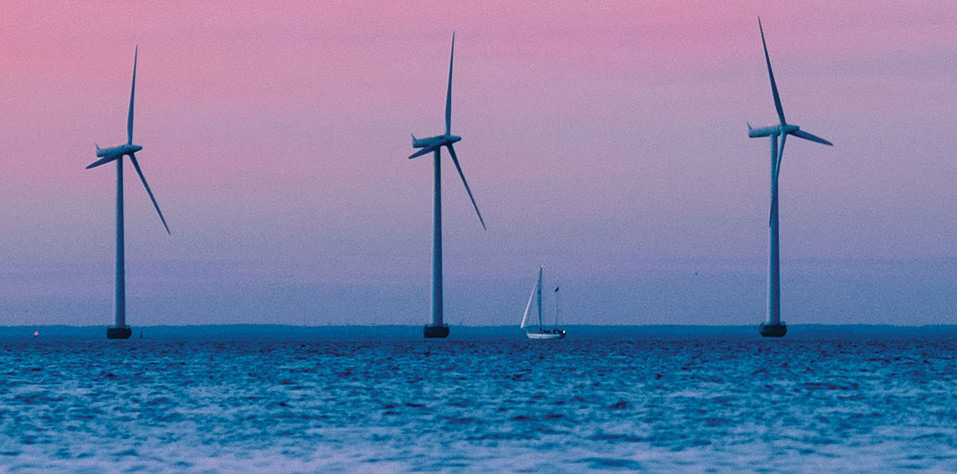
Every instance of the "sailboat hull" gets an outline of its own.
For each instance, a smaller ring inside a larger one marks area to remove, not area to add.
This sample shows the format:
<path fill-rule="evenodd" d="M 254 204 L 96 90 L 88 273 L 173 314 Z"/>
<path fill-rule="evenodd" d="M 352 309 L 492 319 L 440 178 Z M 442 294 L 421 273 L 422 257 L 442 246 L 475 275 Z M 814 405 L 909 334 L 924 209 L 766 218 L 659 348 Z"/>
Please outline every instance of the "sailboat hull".
<path fill-rule="evenodd" d="M 526 336 L 530 339 L 564 339 L 567 333 L 563 330 L 554 330 L 556 331 L 540 332 L 536 332 L 526 331 Z"/>

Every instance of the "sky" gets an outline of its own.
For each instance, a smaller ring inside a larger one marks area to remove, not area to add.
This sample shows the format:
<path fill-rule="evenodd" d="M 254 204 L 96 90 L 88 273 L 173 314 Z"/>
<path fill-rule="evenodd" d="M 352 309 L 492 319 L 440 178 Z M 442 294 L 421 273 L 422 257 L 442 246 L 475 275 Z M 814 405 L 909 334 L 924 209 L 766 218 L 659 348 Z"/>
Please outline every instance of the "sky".
<path fill-rule="evenodd" d="M 442 134 L 451 34 L 456 33 L 452 131 L 464 138 L 455 148 L 489 230 L 483 230 L 448 157 L 443 157 L 446 321 L 452 325 L 518 325 L 540 264 L 545 266 L 546 285 L 562 284 L 562 317 L 566 324 L 757 324 L 765 318 L 769 203 L 769 139 L 747 139 L 747 125 L 773 124 L 775 115 L 757 24 L 761 16 L 787 120 L 836 144 L 833 148 L 789 139 L 780 179 L 782 318 L 792 324 L 951 324 L 957 322 L 957 168 L 951 137 L 957 120 L 957 5 L 947 1 L 826 2 L 555 1 L 414 2 L 12 1 L 0 4 L 0 325 L 106 325 L 112 322 L 116 176 L 112 165 L 89 170 L 96 148 L 124 142 L 134 46 L 139 45 L 134 142 L 145 147 L 137 156 L 173 233 L 167 236 L 135 174 L 126 166 L 127 319 L 132 326 L 251 323 L 315 325 L 428 323 L 431 303 L 432 165 L 430 158 L 411 160 L 411 137 Z"/>

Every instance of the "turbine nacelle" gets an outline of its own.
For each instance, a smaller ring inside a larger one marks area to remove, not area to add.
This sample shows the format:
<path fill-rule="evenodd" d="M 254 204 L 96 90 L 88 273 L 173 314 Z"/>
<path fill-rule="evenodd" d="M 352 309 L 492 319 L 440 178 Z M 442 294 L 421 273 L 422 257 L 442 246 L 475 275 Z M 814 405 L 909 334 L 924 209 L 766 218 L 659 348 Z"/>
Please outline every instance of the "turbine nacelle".
<path fill-rule="evenodd" d="M 97 146 L 96 152 L 96 156 L 102 158 L 87 166 L 86 169 L 94 168 L 114 161 L 128 155 L 132 158 L 134 158 L 136 152 L 140 151 L 144 147 L 134 144 L 125 144 L 108 148 L 101 148 Z"/>
<path fill-rule="evenodd" d="M 106 157 L 115 155 L 120 156 L 141 151 L 143 147 L 139 145 L 131 144 L 124 144 L 113 147 L 103 148 L 97 147 L 96 154 L 97 157 Z"/>
<path fill-rule="evenodd" d="M 756 128 L 752 128 L 749 123 L 749 132 L 748 134 L 749 138 L 754 138 L 778 135 L 783 134 L 792 134 L 800 129 L 800 127 L 795 125 L 780 125 Z"/>
<path fill-rule="evenodd" d="M 752 128 L 749 124 L 748 134 L 749 138 L 755 138 L 776 135 L 780 134 L 780 126 L 770 126 L 766 127 Z"/>
<path fill-rule="evenodd" d="M 463 139 L 459 136 L 442 134 L 442 135 L 419 139 L 413 136 L 413 148 L 432 148 L 450 145 L 460 141 Z"/>

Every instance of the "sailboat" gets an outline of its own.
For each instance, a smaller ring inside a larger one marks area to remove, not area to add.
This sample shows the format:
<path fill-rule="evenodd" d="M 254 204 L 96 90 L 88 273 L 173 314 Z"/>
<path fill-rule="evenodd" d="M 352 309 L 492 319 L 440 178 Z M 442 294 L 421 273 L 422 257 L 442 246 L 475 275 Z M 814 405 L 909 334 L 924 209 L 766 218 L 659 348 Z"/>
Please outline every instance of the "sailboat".
<path fill-rule="evenodd" d="M 558 328 L 558 295 L 559 287 L 555 288 L 556 297 L 555 318 L 555 327 L 551 329 L 544 328 L 542 316 L 542 297 L 543 275 L 543 267 L 540 267 L 538 278 L 529 298 L 522 320 L 520 328 L 526 330 L 526 336 L 530 339 L 564 339 L 567 332 Z M 537 327 L 529 324 L 529 314 L 532 307 L 533 301 L 537 301 L 537 309 L 538 323 Z"/>

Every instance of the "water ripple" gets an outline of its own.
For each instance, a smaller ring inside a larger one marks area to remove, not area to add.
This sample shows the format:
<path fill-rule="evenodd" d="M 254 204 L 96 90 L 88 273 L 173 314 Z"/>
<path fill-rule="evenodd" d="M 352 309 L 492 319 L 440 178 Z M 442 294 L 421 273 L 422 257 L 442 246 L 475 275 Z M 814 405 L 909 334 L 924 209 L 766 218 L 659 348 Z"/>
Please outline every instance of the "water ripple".
<path fill-rule="evenodd" d="M 790 339 L 772 343 L 754 338 L 697 339 L 623 338 L 570 339 L 553 345 L 504 337 L 469 341 L 294 340 L 142 341 L 0 342 L 0 470 L 22 472 L 176 471 L 180 472 L 455 471 L 577 472 L 582 470 L 701 471 L 826 471 L 859 472 L 912 469 L 957 471 L 957 414 L 955 344 L 951 339 Z"/>

